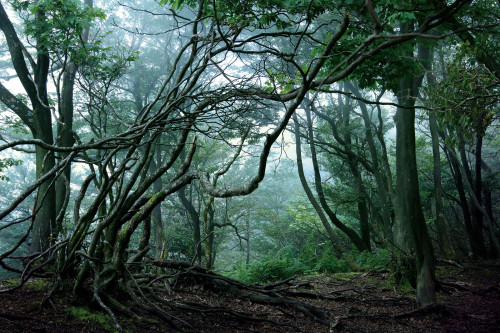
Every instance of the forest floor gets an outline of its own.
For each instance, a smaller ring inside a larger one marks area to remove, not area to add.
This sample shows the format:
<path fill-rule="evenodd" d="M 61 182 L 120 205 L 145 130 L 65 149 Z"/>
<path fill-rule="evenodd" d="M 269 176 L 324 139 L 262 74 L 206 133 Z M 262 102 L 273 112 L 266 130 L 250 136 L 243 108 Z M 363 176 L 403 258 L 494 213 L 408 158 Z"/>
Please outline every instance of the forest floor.
<path fill-rule="evenodd" d="M 287 298 L 308 303 L 325 310 L 330 320 L 329 326 L 316 322 L 295 309 L 288 307 L 256 304 L 224 292 L 218 292 L 199 284 L 186 284 L 182 286 L 172 286 L 170 293 L 158 296 L 167 298 L 172 304 L 177 303 L 187 307 L 193 304 L 204 305 L 207 311 L 174 310 L 170 313 L 184 332 L 407 332 L 500 332 L 500 262 L 466 264 L 464 268 L 440 262 L 437 272 L 438 280 L 445 290 L 438 293 L 438 305 L 417 311 L 414 300 L 414 291 L 408 288 L 395 288 L 388 282 L 389 272 L 382 270 L 358 273 L 324 274 L 296 278 L 279 287 Z M 113 324 L 103 312 L 78 307 L 73 303 L 70 295 L 54 294 L 47 302 L 42 302 L 47 295 L 46 284 L 35 281 L 11 293 L 0 294 L 0 332 L 113 332 Z M 173 332 L 172 328 L 144 318 L 142 321 L 118 314 L 118 320 L 126 332 Z M 0 281 L 0 289 L 12 286 L 12 281 Z"/>

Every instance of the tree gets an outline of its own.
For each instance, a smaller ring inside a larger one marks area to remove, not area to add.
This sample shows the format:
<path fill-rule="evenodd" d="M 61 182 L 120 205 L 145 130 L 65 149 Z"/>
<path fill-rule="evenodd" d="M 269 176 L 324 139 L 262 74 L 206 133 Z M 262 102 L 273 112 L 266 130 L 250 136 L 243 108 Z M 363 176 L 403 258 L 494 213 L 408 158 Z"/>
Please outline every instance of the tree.
<path fill-rule="evenodd" d="M 453 56 L 451 61 L 444 70 L 445 75 L 436 88 L 429 92 L 430 99 L 429 103 L 438 113 L 437 121 L 440 135 L 443 140 L 453 173 L 466 228 L 473 255 L 480 257 L 496 256 L 495 252 L 499 245 L 493 229 L 492 219 L 486 210 L 486 206 L 483 197 L 483 184 L 482 175 L 484 170 L 482 153 L 483 147 L 483 140 L 491 123 L 495 117 L 495 105 L 499 99 L 494 87 L 498 79 L 483 66 L 479 66 L 466 45 L 461 45 Z M 484 230 L 488 236 L 492 250 L 488 253 L 484 236 Z M 469 201 L 465 196 L 469 192 Z"/>
<path fill-rule="evenodd" d="M 50 109 L 47 94 L 47 81 L 49 66 L 49 59 L 46 42 L 38 36 L 36 40 L 36 48 L 37 52 L 36 61 L 25 51 L 25 47 L 19 38 L 2 4 L 0 2 L 0 27 L 6 39 L 16 73 L 29 98 L 32 108 L 30 109 L 2 85 L 0 85 L 0 95 L 2 102 L 17 114 L 29 128 L 34 138 L 48 144 L 53 144 Z M 36 252 L 46 249 L 49 245 L 50 234 L 55 227 L 55 191 L 53 183 L 54 178 L 50 177 L 40 185 L 34 209 L 34 215 L 31 251 Z M 38 180 L 54 167 L 54 157 L 53 153 L 37 145 L 36 150 L 36 173 Z M 45 13 L 41 10 L 35 9 L 34 24 L 43 24 L 46 19 Z M 33 79 L 25 61 L 28 61 L 32 67 Z"/>
<path fill-rule="evenodd" d="M 55 144 L 52 132 L 51 105 L 48 98 L 47 85 L 52 55 L 55 59 L 54 63 L 62 64 L 64 68 L 63 88 L 59 108 L 61 114 L 58 141 L 65 146 L 71 146 L 72 140 L 71 126 L 72 122 L 72 95 L 75 65 L 70 59 L 78 50 L 74 41 L 78 36 L 88 34 L 85 32 L 92 20 L 101 15 L 99 12 L 84 8 L 79 3 L 55 1 L 30 3 L 25 1 L 15 1 L 14 8 L 19 11 L 28 10 L 31 14 L 26 23 L 26 33 L 35 39 L 36 60 L 28 53 L 28 49 L 20 39 L 2 4 L 0 3 L 1 30 L 6 38 L 9 51 L 14 69 L 30 101 L 31 109 L 2 85 L 0 83 L 0 99 L 6 105 L 28 126 L 34 138 L 48 145 Z M 60 199 L 56 208 L 56 195 L 54 183 L 55 178 L 51 176 L 42 182 L 38 188 L 33 217 L 31 251 L 34 253 L 46 250 L 49 245 L 57 236 L 56 215 L 63 214 L 62 204 L 65 196 Z M 41 178 L 52 170 L 55 165 L 54 152 L 36 144 L 36 153 L 37 179 Z M 64 175 L 69 183 L 70 162 L 66 153 L 61 156 L 65 162 Z M 59 191 L 64 193 L 66 189 L 65 183 L 58 179 Z M 32 67 L 30 72 L 27 62 Z M 59 20 L 60 16 L 66 20 Z"/>
<path fill-rule="evenodd" d="M 58 105 L 58 110 L 59 116 L 57 120 L 57 144 L 62 147 L 68 147 L 73 145 L 75 141 L 73 135 L 74 99 L 74 87 L 79 63 L 81 61 L 75 53 L 75 49 L 63 48 L 59 60 L 63 66 L 62 72 L 58 77 L 57 82 L 57 93 L 60 97 Z M 66 202 L 67 194 L 67 188 L 71 181 L 71 163 L 67 164 L 63 171 L 63 177 L 59 177 L 56 182 L 56 214 L 64 211 L 63 205 L 68 203 Z M 89 22 L 81 22 L 79 27 L 74 28 L 75 32 L 69 35 L 72 37 L 81 37 L 80 42 L 76 45 L 72 45 L 72 48 L 85 46 L 88 42 L 89 34 Z M 84 11 L 91 11 L 93 6 L 93 0 L 84 0 Z M 62 217 L 57 216 L 55 236 L 61 229 Z M 68 8 L 71 12 L 75 13 L 81 10 L 79 2 L 74 8 Z M 68 156 L 68 152 L 61 152 L 57 158 L 64 159 Z M 62 74 L 62 84 L 59 86 L 61 75 Z M 61 6 L 57 2 L 55 6 Z M 72 56 L 78 59 L 71 59 L 71 56 Z"/>
<path fill-rule="evenodd" d="M 392 233 L 395 196 L 392 180 L 392 173 L 389 164 L 386 146 L 384 136 L 385 132 L 384 123 L 381 106 L 377 104 L 378 122 L 378 126 L 374 126 L 368 111 L 367 105 L 361 100 L 363 97 L 356 84 L 349 82 L 345 82 L 346 87 L 358 100 L 359 107 L 360 107 L 365 128 L 365 136 L 369 149 L 369 153 L 372 168 L 369 171 L 373 174 L 377 187 L 378 194 L 377 199 L 383 224 L 384 236 L 389 243 L 393 243 L 393 231 Z M 379 102 L 383 95 L 383 92 L 376 98 Z M 374 140 L 373 130 L 376 133 L 377 141 Z"/>
<path fill-rule="evenodd" d="M 295 2 L 185 1 L 159 1 L 167 7 L 155 7 L 154 11 L 173 18 L 169 32 L 177 43 L 171 65 L 166 66 L 163 81 L 141 110 L 130 108 L 128 112 L 116 112 L 110 96 L 114 81 L 125 70 L 123 62 L 116 66 L 101 66 L 89 77 L 89 107 L 81 117 L 87 117 L 88 126 L 80 131 L 84 139 L 71 147 L 55 145 L 51 140 L 23 140 L 2 145 L 1 150 L 22 145 L 32 145 L 52 153 L 68 152 L 68 157 L 54 162 L 54 167 L 39 176 L 38 181 L 27 189 L 35 189 L 55 178 L 70 160 L 77 159 L 87 169 L 87 175 L 74 200 L 74 211 L 68 238 L 61 238 L 46 250 L 45 263 L 57 261 L 56 274 L 71 283 L 76 296 L 88 294 L 88 282 L 94 286 L 91 292 L 95 300 L 115 318 L 102 295 L 114 296 L 122 290 L 150 313 L 168 321 L 173 320 L 166 311 L 145 297 L 155 292 L 150 287 L 157 277 L 148 274 L 152 268 L 184 269 L 186 265 L 148 258 L 147 236 L 144 242 L 138 241 L 140 231 L 148 229 L 147 224 L 153 210 L 188 185 L 195 183 L 209 195 L 207 215 L 214 199 L 247 195 L 255 191 L 264 178 L 272 148 L 310 91 L 330 90 L 331 85 L 348 78 L 366 62 L 373 66 L 384 54 L 440 25 L 459 11 L 464 1 L 427 8 L 422 12 L 416 7 L 401 12 L 390 4 L 399 16 L 424 15 L 419 25 L 408 26 L 408 30 L 400 33 L 388 24 L 382 32 L 379 20 L 369 7 L 365 12 L 355 4 L 346 11 L 346 4 L 311 2 L 297 7 Z M 400 88 L 400 105 L 407 107 L 398 116 L 398 182 L 406 190 L 400 201 L 400 217 L 413 219 L 411 235 L 416 243 L 423 241 L 424 248 L 417 247 L 419 304 L 425 304 L 432 300 L 434 289 L 425 284 L 432 275 L 432 247 L 427 246 L 416 180 L 414 132 L 413 76 L 408 75 Z M 202 137 L 219 141 L 227 152 L 226 168 L 196 165 L 194 156 L 204 149 Z M 242 174 L 239 165 L 250 156 L 238 154 L 240 149 L 249 145 L 256 148 L 256 166 L 251 174 Z M 9 214 L 26 198 L 28 190 L 0 214 L 0 219 Z M 152 167 L 158 144 L 162 145 L 162 163 Z M 311 316 L 310 308 L 284 301 Z M 226 288 L 238 296 L 237 287 L 224 280 Z M 38 266 L 23 275 L 23 282 L 38 270 Z M 250 297 L 257 302 L 270 302 L 270 298 Z M 310 143 L 315 143 L 315 137 L 311 128 L 308 132 Z M 228 177 L 232 172 L 240 177 L 232 183 Z M 2 19 L 1 27 L 9 40 L 6 25 Z M 163 186 L 159 191 L 154 185 L 160 178 Z M 289 45 L 283 52 L 275 45 Z M 415 219 L 411 216 L 413 207 L 418 209 Z M 20 51 L 12 39 L 13 51 Z M 207 277 L 213 277 L 209 271 L 202 270 Z M 317 320 L 327 322 L 322 314 Z M 90 199 L 82 205 L 84 196 Z M 123 307 L 113 302 L 115 309 Z"/>
<path fill-rule="evenodd" d="M 311 101 L 307 100 L 308 105 L 304 106 L 306 117 L 307 134 L 306 136 L 310 148 L 314 173 L 315 187 L 319 197 L 320 205 L 315 203 L 316 200 L 310 192 L 302 170 L 299 169 L 299 176 L 309 199 L 317 211 L 320 217 L 326 213 L 332 223 L 343 232 L 344 232 L 360 251 L 370 250 L 370 242 L 368 220 L 368 213 L 366 207 L 365 194 L 360 172 L 358 168 L 358 161 L 350 148 L 352 144 L 348 128 L 348 114 L 349 110 L 344 107 L 339 111 L 344 114 L 343 121 L 347 126 L 343 140 L 339 137 L 337 127 L 335 121 L 323 113 L 322 118 L 327 119 L 332 128 L 333 135 L 341 145 L 343 145 L 345 160 L 347 160 L 356 185 L 356 191 L 358 195 L 358 210 L 359 214 L 358 218 L 360 222 L 361 236 L 358 235 L 355 230 L 343 223 L 329 206 L 326 200 L 322 183 L 318 160 L 318 155 L 316 149 L 317 142 L 322 140 L 315 139 L 312 122 L 311 111 L 314 107 Z M 300 133 L 298 131 L 298 124 L 296 124 L 296 132 L 295 137 L 297 148 L 297 160 L 301 159 L 300 149 L 301 149 Z M 338 241 L 332 236 L 332 242 L 337 245 Z"/>

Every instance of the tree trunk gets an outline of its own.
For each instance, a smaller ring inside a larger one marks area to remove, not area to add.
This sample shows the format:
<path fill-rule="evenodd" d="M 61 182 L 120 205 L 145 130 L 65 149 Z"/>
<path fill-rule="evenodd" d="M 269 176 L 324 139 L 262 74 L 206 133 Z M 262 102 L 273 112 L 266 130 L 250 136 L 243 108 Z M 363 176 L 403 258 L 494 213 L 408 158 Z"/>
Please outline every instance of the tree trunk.
<path fill-rule="evenodd" d="M 395 117 L 396 129 L 396 192 L 397 196 L 396 213 L 396 222 L 400 233 L 395 239 L 406 248 L 414 252 L 416 268 L 416 285 L 417 293 L 416 297 L 417 305 L 421 307 L 436 302 L 435 289 L 435 266 L 432 242 L 428 232 L 421 203 L 416 158 L 415 129 L 415 104 L 418 91 L 423 79 L 423 75 L 416 77 L 409 76 L 400 80 L 399 89 L 397 95 L 398 104 L 402 106 L 397 108 Z M 431 60 L 431 50 L 425 47 L 418 46 L 418 60 L 425 62 Z M 403 32 L 408 30 L 408 23 L 401 26 Z M 407 57 L 412 57 L 413 53 L 408 53 Z"/>
<path fill-rule="evenodd" d="M 208 200 L 205 204 L 205 207 L 203 211 L 202 218 L 203 227 L 204 233 L 204 244 L 205 258 L 206 262 L 205 264 L 207 269 L 212 269 L 213 263 L 213 254 L 214 228 L 214 208 L 213 210 L 214 197 L 210 196 Z"/>
<path fill-rule="evenodd" d="M 35 215 L 34 219 L 31 244 L 30 249 L 30 253 L 35 253 L 43 251 L 48 248 L 53 239 L 52 235 L 56 228 L 56 196 L 54 182 L 54 177 L 50 177 L 49 179 L 42 183 L 37 192 L 34 211 Z M 40 108 L 34 112 L 36 131 L 33 135 L 35 139 L 39 139 L 46 143 L 53 144 L 50 110 L 46 108 Z M 54 154 L 36 145 L 36 178 L 38 179 L 54 167 L 55 163 Z"/>
<path fill-rule="evenodd" d="M 465 229 L 469 240 L 470 248 L 474 256 L 479 256 L 480 250 L 474 240 L 473 233 L 472 222 L 469 208 L 465 193 L 464 185 L 462 179 L 462 173 L 458 163 L 460 163 L 457 159 L 452 147 L 445 147 L 450 165 L 451 172 L 453 176 L 455 182 L 455 186 L 459 197 L 459 202 L 463 217 L 464 221 Z M 443 139 L 446 140 L 446 137 L 444 133 L 442 133 Z"/>
<path fill-rule="evenodd" d="M 192 203 L 187 198 L 185 194 L 185 189 L 183 186 L 177 193 L 180 200 L 183 205 L 190 216 L 193 226 L 193 260 L 201 264 L 202 249 L 201 244 L 201 236 L 200 229 L 201 225 L 199 215 Z"/>
<path fill-rule="evenodd" d="M 471 216 L 471 247 L 476 250 L 473 250 L 474 254 L 482 258 L 487 257 L 487 253 L 485 243 L 483 231 L 483 218 L 481 213 L 477 206 L 474 203 L 472 197 L 475 193 L 474 187 L 478 184 L 474 184 L 471 170 L 470 170 L 464 144 L 462 139 L 462 143 L 459 149 L 460 153 L 461 163 L 463 170 L 462 176 L 466 175 L 464 181 L 468 183 L 466 183 L 467 187 L 472 188 L 472 191 L 469 191 L 470 212 Z M 460 168 L 460 162 L 458 161 L 458 165 Z"/>
<path fill-rule="evenodd" d="M 486 129 L 484 126 L 484 119 L 486 112 L 484 112 L 477 118 L 476 133 L 475 162 L 475 177 L 474 194 L 475 198 L 472 198 L 474 206 L 476 206 L 478 213 L 477 220 L 482 227 L 486 223 L 486 228 L 490 242 L 490 251 L 485 255 L 491 257 L 496 257 L 499 250 L 500 250 L 499 243 L 494 231 L 493 222 L 488 213 L 486 206 L 482 197 L 483 188 L 482 173 L 482 156 L 483 136 Z"/>
<path fill-rule="evenodd" d="M 495 222 L 493 213 L 492 194 L 489 188 L 489 184 L 485 185 L 487 186 L 483 186 L 483 190 L 484 204 L 485 208 L 490 220 L 491 224 L 491 230 L 494 231 L 489 233 L 490 244 L 495 244 L 495 237 L 498 241 L 499 238 L 498 235 L 495 231 L 495 227 L 496 223 Z M 497 259 L 499 254 L 500 249 L 491 246 L 489 256 L 494 259 Z"/>
<path fill-rule="evenodd" d="M 435 291 L 435 275 L 434 256 L 432 244 L 426 225 L 420 198 L 417 166 L 416 161 L 415 130 L 415 110 L 410 108 L 398 108 L 395 116 L 396 128 L 396 192 L 397 196 L 396 215 L 396 220 L 399 225 L 400 234 L 395 238 L 408 248 L 413 249 L 415 253 L 417 276 L 417 306 L 424 306 L 436 302 Z M 414 107 L 416 93 L 414 78 L 401 79 L 398 95 L 398 104 L 408 107 Z"/>
<path fill-rule="evenodd" d="M 53 144 L 52 123 L 51 114 L 47 94 L 47 82 L 50 59 L 44 47 L 37 45 L 37 65 L 34 71 L 34 79 L 37 89 L 36 96 L 30 96 L 33 107 L 34 130 L 33 135 L 35 139 L 39 139 L 48 144 Z M 54 178 L 52 177 L 39 186 L 35 207 L 36 214 L 33 226 L 32 241 L 30 249 L 31 253 L 42 251 L 48 248 L 51 242 L 54 241 L 53 234 L 56 228 L 56 209 L 55 205 L 56 201 L 56 196 L 54 183 Z M 55 163 L 54 153 L 40 147 L 36 145 L 36 178 L 38 179 L 54 167 Z M 37 15 L 37 20 L 44 20 L 44 14 L 39 12 Z"/>
<path fill-rule="evenodd" d="M 59 121 L 57 125 L 57 144 L 61 147 L 70 147 L 74 145 L 73 128 L 74 100 L 73 99 L 75 77 L 78 67 L 70 60 L 64 69 L 63 80 L 61 95 L 61 99 L 59 107 Z M 59 177 L 56 182 L 56 213 L 60 215 L 62 209 L 64 209 L 63 204 L 67 195 L 65 182 L 71 183 L 71 163 L 69 163 L 63 170 L 62 174 L 66 179 Z M 84 44 L 88 41 L 89 29 L 85 28 L 82 33 L 81 39 Z M 93 7 L 93 0 L 84 0 L 85 5 L 91 8 Z M 60 159 L 64 159 L 68 154 L 68 152 L 61 152 L 57 154 Z M 62 231 L 62 226 L 57 226 L 56 232 Z"/>
<path fill-rule="evenodd" d="M 351 150 L 352 145 L 351 134 L 349 130 L 346 130 L 344 136 L 345 149 L 350 152 L 347 156 L 347 162 L 352 175 L 354 179 L 354 185 L 358 196 L 356 199 L 358 208 L 359 220 L 359 228 L 361 232 L 361 238 L 364 244 L 365 249 L 371 252 L 370 235 L 370 226 L 369 222 L 368 209 L 366 206 L 366 192 L 361 173 L 359 170 L 358 161 L 354 159 L 355 153 Z M 346 107 L 339 95 L 339 105 L 341 106 L 341 110 L 344 123 L 344 128 L 349 128 L 350 120 L 349 114 L 351 110 Z M 306 111 L 308 127 L 312 134 L 312 123 L 310 110 L 306 107 Z"/>
<path fill-rule="evenodd" d="M 37 40 L 36 51 L 36 60 L 31 64 L 34 75 L 34 81 L 27 66 L 27 60 L 24 53 L 25 49 L 14 28 L 1 2 L 0 3 L 0 28 L 5 37 L 13 66 L 18 77 L 31 102 L 31 110 L 23 103 L 0 84 L 2 96 L 0 98 L 9 108 L 19 116 L 26 125 L 30 128 L 33 138 L 38 139 L 48 144 L 53 144 L 53 140 L 51 116 L 47 95 L 47 82 L 50 60 L 45 46 Z M 56 222 L 54 177 L 50 177 L 38 187 L 33 213 L 33 219 L 32 236 L 30 248 L 30 253 L 36 253 L 47 249 L 51 242 Z M 36 155 L 36 178 L 38 179 L 55 166 L 54 154 L 36 145 L 35 151 Z M 43 11 L 38 11 L 35 15 L 35 20 L 42 22 L 46 19 Z"/>
<path fill-rule="evenodd" d="M 73 114 L 74 110 L 73 103 L 73 96 L 75 76 L 77 68 L 73 63 L 69 63 L 66 67 L 63 76 L 63 81 L 59 114 L 59 121 L 57 124 L 57 128 L 58 146 L 63 147 L 70 147 L 74 145 L 73 130 Z M 59 177 L 56 182 L 56 212 L 59 214 L 63 208 L 63 204 L 66 196 L 67 196 L 65 183 L 62 177 Z M 71 162 L 64 169 L 62 175 L 66 178 L 68 182 L 71 182 Z M 60 159 L 64 159 L 68 154 L 68 152 L 61 152 L 57 154 Z M 59 231 L 60 230 L 62 226 L 58 226 Z"/>
<path fill-rule="evenodd" d="M 151 219 L 154 238 L 154 255 L 156 259 L 163 258 L 164 245 L 162 213 L 161 210 L 161 203 L 160 205 L 155 206 L 151 214 Z M 150 166 L 150 173 L 153 174 L 158 170 L 158 166 L 161 165 L 161 151 L 159 143 L 160 143 L 161 137 L 159 137 L 155 145 L 154 150 L 155 157 L 152 160 Z M 163 184 L 162 177 L 158 177 L 153 184 L 153 193 L 159 193 L 162 189 Z"/>
<path fill-rule="evenodd" d="M 451 245 L 448 233 L 446 229 L 446 224 L 443 212 L 442 192 L 441 177 L 441 163 L 437 119 L 435 111 L 429 111 L 429 124 L 432 142 L 433 160 L 433 169 L 434 191 L 435 206 L 436 210 L 435 223 L 437 231 L 439 245 L 445 257 L 448 258 L 454 256 L 454 251 Z"/>
<path fill-rule="evenodd" d="M 321 206 L 328 216 L 331 222 L 338 228 L 347 235 L 359 251 L 369 250 L 369 244 L 366 244 L 362 238 L 353 229 L 342 223 L 328 205 L 328 204 L 324 195 L 317 157 L 316 148 L 314 141 L 314 136 L 310 111 L 310 106 L 303 107 L 306 111 L 308 134 L 308 139 L 311 152 L 311 156 L 313 164 L 316 191 L 318 195 Z"/>
<path fill-rule="evenodd" d="M 439 136 L 438 123 L 436 111 L 431 110 L 429 113 L 429 127 L 431 138 L 433 157 L 433 171 L 434 191 L 435 213 L 435 225 L 437 230 L 438 242 L 443 255 L 447 258 L 449 258 L 455 255 L 446 226 L 446 221 L 444 217 L 442 182 L 441 177 L 441 159 L 439 141 Z M 428 84 L 431 87 L 436 85 L 436 81 L 432 71 L 432 62 L 434 58 L 432 52 L 429 52 L 428 61 L 423 60 L 422 65 L 426 72 L 426 76 Z"/>
<path fill-rule="evenodd" d="M 247 231 L 246 240 L 247 241 L 246 246 L 246 265 L 248 266 L 250 262 L 250 223 L 249 219 L 246 219 L 246 227 Z"/>
<path fill-rule="evenodd" d="M 157 205 L 153 210 L 152 215 L 153 228 L 154 232 L 155 250 L 155 259 L 159 259 L 164 257 L 164 251 L 165 247 L 163 233 L 163 222 L 162 218 L 161 205 Z M 154 192 L 157 193 L 161 191 L 162 187 L 161 177 L 154 182 Z"/>
<path fill-rule="evenodd" d="M 138 249 L 139 252 L 143 250 L 148 246 L 150 242 L 151 230 L 151 216 L 149 216 L 144 220 L 142 228 L 142 236 L 139 244 Z"/>
<path fill-rule="evenodd" d="M 366 199 L 366 192 L 357 160 L 352 157 L 357 155 L 352 150 L 352 141 L 350 131 L 346 130 L 344 136 L 345 149 L 349 152 L 346 157 L 352 175 L 354 180 L 354 185 L 357 195 L 357 204 L 359 219 L 361 236 L 365 249 L 371 252 L 369 217 Z M 339 95 L 339 107 L 340 105 L 344 124 L 344 128 L 348 129 L 350 125 L 350 111 L 345 105 Z M 305 107 L 308 121 L 308 129 L 312 132 L 312 122 L 309 108 Z"/>
<path fill-rule="evenodd" d="M 367 205 L 366 191 L 361 175 L 360 171 L 357 164 L 352 160 L 348 162 L 352 174 L 354 178 L 356 193 L 357 191 L 357 205 L 359 217 L 360 226 L 361 238 L 364 244 L 365 249 L 371 252 L 370 235 L 369 215 Z"/>

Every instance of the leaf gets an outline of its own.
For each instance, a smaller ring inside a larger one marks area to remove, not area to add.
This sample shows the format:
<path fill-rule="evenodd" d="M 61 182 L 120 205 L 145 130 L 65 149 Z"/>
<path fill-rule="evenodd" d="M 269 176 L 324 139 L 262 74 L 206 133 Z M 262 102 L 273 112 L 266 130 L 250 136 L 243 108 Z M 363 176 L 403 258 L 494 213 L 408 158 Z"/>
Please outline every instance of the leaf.
<path fill-rule="evenodd" d="M 175 0 L 173 4 L 173 6 L 174 8 L 179 10 L 182 9 L 182 6 L 184 2 L 184 0 Z"/>

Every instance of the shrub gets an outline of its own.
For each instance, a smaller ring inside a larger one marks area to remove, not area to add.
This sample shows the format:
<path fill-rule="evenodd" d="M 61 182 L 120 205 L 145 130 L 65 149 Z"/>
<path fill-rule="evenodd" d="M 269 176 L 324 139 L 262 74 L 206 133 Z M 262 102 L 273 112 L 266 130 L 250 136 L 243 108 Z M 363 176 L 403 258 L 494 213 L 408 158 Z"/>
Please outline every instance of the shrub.
<path fill-rule="evenodd" d="M 384 266 L 388 263 L 390 259 L 390 255 L 388 250 L 382 249 L 377 248 L 372 254 L 368 251 L 364 251 L 360 253 L 355 260 L 358 265 L 363 268 L 367 268 L 372 269 L 378 267 Z"/>
<path fill-rule="evenodd" d="M 268 282 L 284 280 L 294 276 L 303 274 L 307 270 L 307 266 L 303 264 L 300 260 L 286 256 L 279 256 L 275 258 L 271 257 L 262 258 L 262 260 L 253 262 L 248 266 L 247 271 L 249 282 Z"/>
<path fill-rule="evenodd" d="M 248 265 L 242 264 L 235 265 L 232 272 L 228 272 L 230 276 L 248 283 L 263 283 L 284 280 L 297 275 L 321 273 L 346 273 L 352 271 L 352 261 L 362 268 L 371 269 L 385 265 L 390 260 L 389 251 L 382 249 L 377 249 L 373 254 L 367 251 L 364 251 L 360 253 L 355 250 L 345 254 L 340 259 L 336 257 L 330 248 L 326 248 L 320 256 L 311 256 L 301 255 L 296 247 L 292 246 L 287 246 L 280 250 L 273 256 L 268 255 L 257 261 L 255 261 Z"/>
<path fill-rule="evenodd" d="M 327 273 L 342 273 L 350 271 L 349 264 L 345 258 L 338 259 L 329 249 L 324 251 L 323 255 L 320 258 L 316 263 L 313 270 L 314 272 Z"/>

